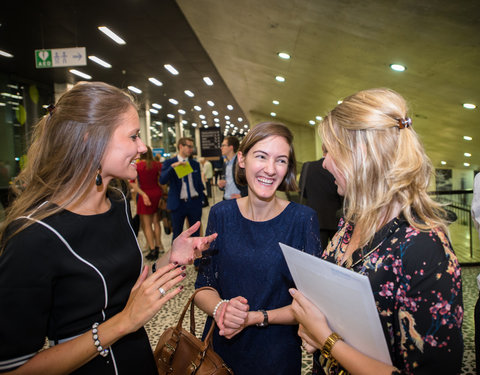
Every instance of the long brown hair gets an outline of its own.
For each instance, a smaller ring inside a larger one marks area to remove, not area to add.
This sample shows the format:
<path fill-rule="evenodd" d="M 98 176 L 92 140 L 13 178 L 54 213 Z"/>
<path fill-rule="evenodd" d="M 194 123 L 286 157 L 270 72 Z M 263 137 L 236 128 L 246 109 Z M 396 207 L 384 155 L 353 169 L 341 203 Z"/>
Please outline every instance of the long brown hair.
<path fill-rule="evenodd" d="M 33 218 L 39 220 L 58 212 L 70 204 L 84 198 L 93 184 L 107 145 L 120 119 L 132 106 L 137 109 L 135 102 L 131 96 L 118 88 L 100 82 L 78 83 L 62 95 L 54 109 L 40 120 L 34 129 L 33 140 L 28 152 L 26 166 L 14 181 L 12 191 L 15 197 L 0 231 L 1 250 L 9 238 L 30 225 L 32 221 L 28 220 L 6 239 L 5 230 L 17 217 L 29 215 Z M 47 201 L 54 204 L 41 204 Z"/>

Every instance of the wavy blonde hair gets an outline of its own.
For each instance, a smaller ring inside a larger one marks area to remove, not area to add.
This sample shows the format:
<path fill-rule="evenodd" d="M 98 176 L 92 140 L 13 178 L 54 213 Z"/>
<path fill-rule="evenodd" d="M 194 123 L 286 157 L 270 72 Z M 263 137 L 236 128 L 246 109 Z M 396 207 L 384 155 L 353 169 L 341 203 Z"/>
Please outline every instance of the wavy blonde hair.
<path fill-rule="evenodd" d="M 432 200 L 427 192 L 433 168 L 415 131 L 410 127 L 402 129 L 398 128 L 398 119 L 406 119 L 408 110 L 406 102 L 402 96 L 390 89 L 380 88 L 361 91 L 346 98 L 324 118 L 319 127 L 319 131 L 328 152 L 346 181 L 344 207 L 344 216 L 346 220 L 361 228 L 359 246 L 364 246 L 372 240 L 374 235 L 386 222 L 397 205 L 410 225 L 419 230 L 426 231 L 437 227 L 448 233 L 445 212 L 439 203 Z"/>
<path fill-rule="evenodd" d="M 137 108 L 133 98 L 122 90 L 101 82 L 91 82 L 78 84 L 62 95 L 51 114 L 43 117 L 35 127 L 30 148 L 27 155 L 27 164 L 12 184 L 12 192 L 15 198 L 0 229 L 0 254 L 9 238 L 29 226 L 33 222 L 29 219 L 12 233 L 5 234 L 6 228 L 20 216 L 30 216 L 35 219 L 40 220 L 62 210 L 73 202 L 84 199 L 93 184 L 107 145 L 122 116 L 132 107 Z M 54 204 L 41 204 L 47 201 Z"/>

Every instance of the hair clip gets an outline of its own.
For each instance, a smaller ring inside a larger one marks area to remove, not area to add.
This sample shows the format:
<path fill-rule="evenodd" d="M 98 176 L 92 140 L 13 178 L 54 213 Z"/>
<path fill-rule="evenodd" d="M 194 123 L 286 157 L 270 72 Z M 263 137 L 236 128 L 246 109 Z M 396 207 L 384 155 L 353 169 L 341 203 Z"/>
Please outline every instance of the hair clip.
<path fill-rule="evenodd" d="M 396 119 L 398 123 L 398 128 L 401 129 L 407 128 L 411 126 L 412 125 L 412 121 L 411 118 L 407 117 L 404 119 Z"/>
<path fill-rule="evenodd" d="M 52 116 L 53 113 L 56 108 L 54 104 L 50 104 L 49 106 L 48 104 L 47 111 L 48 111 L 50 116 Z"/>

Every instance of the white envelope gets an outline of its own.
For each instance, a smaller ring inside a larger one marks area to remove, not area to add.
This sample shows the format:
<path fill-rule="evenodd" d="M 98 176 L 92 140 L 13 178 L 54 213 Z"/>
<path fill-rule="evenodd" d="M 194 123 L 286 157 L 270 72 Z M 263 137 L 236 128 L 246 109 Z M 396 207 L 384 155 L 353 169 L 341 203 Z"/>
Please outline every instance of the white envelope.
<path fill-rule="evenodd" d="M 357 273 L 298 250 L 286 245 L 279 243 L 297 288 L 324 313 L 331 329 L 341 335 L 345 342 L 364 354 L 389 365 L 392 365 L 390 356 L 373 295 L 368 277 Z"/>

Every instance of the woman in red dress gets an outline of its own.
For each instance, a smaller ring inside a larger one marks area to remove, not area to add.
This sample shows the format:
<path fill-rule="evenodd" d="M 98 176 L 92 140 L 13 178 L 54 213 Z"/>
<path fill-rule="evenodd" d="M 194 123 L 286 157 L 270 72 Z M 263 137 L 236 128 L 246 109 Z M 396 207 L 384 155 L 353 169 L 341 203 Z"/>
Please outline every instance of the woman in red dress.
<path fill-rule="evenodd" d="M 157 212 L 160 200 L 163 194 L 163 190 L 159 182 L 159 175 L 163 164 L 154 160 L 151 148 L 147 146 L 147 152 L 141 156 L 141 160 L 137 161 L 137 172 L 138 174 L 136 187 L 134 189 L 139 194 L 137 204 L 137 214 L 139 214 L 141 227 L 145 235 L 150 251 L 145 258 L 151 260 L 156 260 L 159 254 L 159 250 L 164 248 L 161 242 L 161 229 Z"/>

